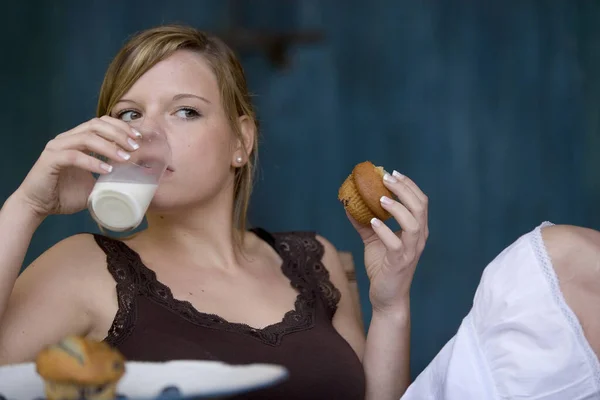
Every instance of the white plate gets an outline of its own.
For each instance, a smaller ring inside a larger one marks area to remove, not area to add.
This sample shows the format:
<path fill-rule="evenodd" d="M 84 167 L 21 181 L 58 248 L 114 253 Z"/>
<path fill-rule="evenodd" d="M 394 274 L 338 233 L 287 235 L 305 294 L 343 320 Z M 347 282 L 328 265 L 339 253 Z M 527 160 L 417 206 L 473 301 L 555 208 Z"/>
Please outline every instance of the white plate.
<path fill-rule="evenodd" d="M 236 366 L 218 362 L 208 361 L 171 361 L 166 363 L 132 362 L 126 362 L 126 372 L 118 385 L 118 394 L 126 396 L 128 400 L 154 399 L 164 397 L 160 396 L 166 388 L 178 388 L 173 392 L 169 393 L 168 399 L 226 397 L 271 386 L 279 383 L 287 378 L 288 372 L 284 367 L 267 364 L 253 364 Z M 35 370 L 34 362 L 0 367 L 0 394 L 8 400 L 31 400 L 44 398 L 43 381 Z"/>

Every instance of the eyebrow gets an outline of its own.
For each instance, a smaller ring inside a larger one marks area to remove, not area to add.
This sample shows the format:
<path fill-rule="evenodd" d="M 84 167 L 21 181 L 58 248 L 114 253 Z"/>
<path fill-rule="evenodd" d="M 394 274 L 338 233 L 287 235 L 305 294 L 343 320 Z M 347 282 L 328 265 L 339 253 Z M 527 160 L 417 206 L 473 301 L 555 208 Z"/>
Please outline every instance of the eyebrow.
<path fill-rule="evenodd" d="M 205 102 L 209 104 L 211 104 L 211 102 L 207 99 L 201 96 L 196 95 L 188 93 L 184 93 L 176 95 L 175 95 L 172 100 L 174 101 L 185 98 L 195 98 Z"/>
<path fill-rule="evenodd" d="M 175 95 L 172 99 L 172 101 L 175 101 L 186 98 L 195 98 L 200 100 L 208 104 L 212 104 L 209 100 L 204 97 L 188 93 L 183 93 Z M 136 103 L 135 101 L 127 99 L 121 99 L 116 103 L 127 102 L 132 103 Z"/>

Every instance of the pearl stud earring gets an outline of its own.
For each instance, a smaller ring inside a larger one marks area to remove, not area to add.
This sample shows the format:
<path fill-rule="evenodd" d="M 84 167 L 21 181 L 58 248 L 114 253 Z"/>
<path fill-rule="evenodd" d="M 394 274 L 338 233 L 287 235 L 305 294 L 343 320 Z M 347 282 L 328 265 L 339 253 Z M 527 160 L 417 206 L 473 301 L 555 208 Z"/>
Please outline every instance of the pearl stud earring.
<path fill-rule="evenodd" d="M 243 159 L 241 156 L 237 156 L 235 160 L 238 164 L 242 163 Z"/>

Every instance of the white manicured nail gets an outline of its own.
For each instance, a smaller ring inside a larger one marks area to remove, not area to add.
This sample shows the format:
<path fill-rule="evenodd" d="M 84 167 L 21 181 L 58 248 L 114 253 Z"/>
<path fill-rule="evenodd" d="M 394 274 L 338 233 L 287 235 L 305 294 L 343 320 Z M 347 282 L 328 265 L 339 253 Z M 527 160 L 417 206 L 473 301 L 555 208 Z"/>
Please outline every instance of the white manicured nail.
<path fill-rule="evenodd" d="M 371 219 L 370 223 L 375 227 L 379 227 L 381 225 L 381 221 L 379 219 L 375 218 L 374 218 L 372 219 Z"/>
<path fill-rule="evenodd" d="M 125 160 L 129 160 L 131 156 L 130 154 L 125 152 L 121 150 L 118 150 L 117 153 L 119 156 Z"/>
<path fill-rule="evenodd" d="M 140 147 L 139 144 L 132 139 L 130 138 L 128 138 L 128 142 L 131 147 L 135 150 L 136 150 Z"/>
<path fill-rule="evenodd" d="M 397 178 L 402 178 L 403 176 L 402 174 L 395 170 L 394 170 L 392 174 Z"/>
<path fill-rule="evenodd" d="M 108 172 L 111 172 L 113 168 L 111 165 L 105 163 L 101 163 L 100 166 L 102 169 Z"/>
<path fill-rule="evenodd" d="M 385 205 L 389 205 L 393 204 L 393 200 L 386 196 L 382 196 L 380 199 L 380 202 Z"/>
<path fill-rule="evenodd" d="M 137 136 L 135 137 L 141 138 L 142 136 L 142 134 L 134 128 L 131 128 L 132 132 Z"/>
<path fill-rule="evenodd" d="M 395 178 L 391 175 L 387 173 L 386 172 L 383 179 L 388 182 L 391 183 L 395 183 L 397 182 L 396 178 Z"/>

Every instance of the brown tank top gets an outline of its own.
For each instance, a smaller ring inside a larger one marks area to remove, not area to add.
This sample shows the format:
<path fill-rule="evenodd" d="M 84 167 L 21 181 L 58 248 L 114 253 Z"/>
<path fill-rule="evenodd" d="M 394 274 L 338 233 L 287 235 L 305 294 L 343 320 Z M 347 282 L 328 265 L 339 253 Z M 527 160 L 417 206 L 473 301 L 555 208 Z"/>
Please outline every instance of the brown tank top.
<path fill-rule="evenodd" d="M 290 377 L 281 384 L 235 397 L 235 399 L 315 399 L 363 400 L 365 393 L 365 380 L 362 364 L 351 347 L 332 325 L 332 319 L 341 295 L 330 281 L 328 272 L 321 262 L 324 250 L 314 233 L 300 232 L 271 234 L 261 229 L 253 229 L 255 233 L 273 247 L 283 260 L 282 271 L 298 293 L 294 309 L 286 313 L 281 321 L 261 329 L 254 329 L 245 324 L 229 322 L 218 316 L 197 311 L 189 302 L 175 299 L 169 287 L 158 281 L 155 272 L 144 265 L 139 255 L 123 242 L 95 234 L 95 240 L 107 255 L 108 269 L 116 281 L 119 308 L 105 341 L 119 349 L 127 359 L 132 361 L 213 360 L 232 364 L 269 363 L 286 366 Z"/>

